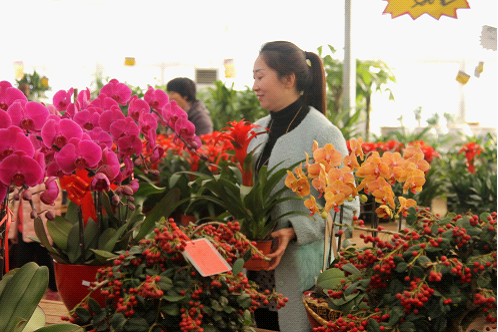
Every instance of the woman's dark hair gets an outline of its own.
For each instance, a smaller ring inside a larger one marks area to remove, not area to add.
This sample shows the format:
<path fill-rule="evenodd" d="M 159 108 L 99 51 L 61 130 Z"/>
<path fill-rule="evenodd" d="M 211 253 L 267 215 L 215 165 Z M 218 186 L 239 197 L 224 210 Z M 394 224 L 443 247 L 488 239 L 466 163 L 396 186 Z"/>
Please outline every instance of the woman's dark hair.
<path fill-rule="evenodd" d="M 303 92 L 303 96 L 306 103 L 314 107 L 326 115 L 326 83 L 323 65 L 321 59 L 316 53 L 310 52 L 305 52 L 291 42 L 283 41 L 273 41 L 263 45 L 260 51 L 260 54 L 267 65 L 271 68 L 276 71 L 280 79 L 286 77 L 287 75 L 294 74 L 296 79 L 296 86 L 299 92 Z"/>
<path fill-rule="evenodd" d="M 190 79 L 185 77 L 179 77 L 171 80 L 167 83 L 166 90 L 176 92 L 183 97 L 187 96 L 187 102 L 193 102 L 197 101 L 196 96 L 196 86 L 194 82 Z"/>

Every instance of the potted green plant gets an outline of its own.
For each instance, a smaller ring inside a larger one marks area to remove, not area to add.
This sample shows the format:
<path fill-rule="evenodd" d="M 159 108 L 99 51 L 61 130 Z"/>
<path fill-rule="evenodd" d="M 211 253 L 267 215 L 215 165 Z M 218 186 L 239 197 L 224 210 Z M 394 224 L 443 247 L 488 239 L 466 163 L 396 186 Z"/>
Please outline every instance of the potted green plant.
<path fill-rule="evenodd" d="M 271 245 L 271 239 L 270 234 L 279 220 L 290 214 L 302 214 L 302 212 L 292 211 L 274 219 L 270 218 L 273 208 L 282 202 L 300 198 L 296 197 L 281 197 L 287 188 L 283 188 L 275 192 L 272 191 L 275 186 L 287 173 L 287 169 L 282 169 L 275 171 L 278 165 L 269 170 L 264 165 L 259 172 L 253 172 L 253 153 L 247 151 L 248 144 L 255 135 L 252 131 L 254 125 L 243 120 L 239 122 L 231 122 L 229 127 L 225 128 L 227 137 L 232 142 L 237 162 L 226 167 L 220 167 L 217 172 L 210 174 L 191 172 L 183 172 L 194 176 L 193 182 L 199 185 L 199 191 L 192 196 L 191 201 L 208 200 L 223 208 L 224 212 L 214 219 L 221 221 L 232 218 L 240 223 L 241 231 L 247 238 L 255 242 L 264 253 L 270 253 Z M 257 266 L 245 265 L 249 269 L 262 269 L 268 264 L 259 259 L 255 262 Z M 212 195 L 206 195 L 205 190 L 209 191 Z"/>
<path fill-rule="evenodd" d="M 20 332 L 28 328 L 32 331 L 41 332 L 45 332 L 56 331 L 63 332 L 67 331 L 82 332 L 82 328 L 73 324 L 57 324 L 50 327 L 43 327 L 44 322 L 37 322 L 32 319 L 36 314 L 37 307 L 45 292 L 48 282 L 49 275 L 47 267 L 39 267 L 35 262 L 30 262 L 17 269 L 11 271 L 0 280 L 0 306 L 2 309 L 0 312 L 0 330 L 5 331 Z"/>
<path fill-rule="evenodd" d="M 191 224 L 186 228 L 177 226 L 172 220 L 163 220 L 158 223 L 153 233 L 128 250 L 120 252 L 110 267 L 101 272 L 92 290 L 102 286 L 101 291 L 107 298 L 106 306 L 102 307 L 88 297 L 64 319 L 93 330 L 152 331 L 156 332 L 163 331 L 211 331 L 252 331 L 253 311 L 263 302 L 276 301 L 279 308 L 285 306 L 286 300 L 279 294 L 267 292 L 260 293 L 254 283 L 247 280 L 242 271 L 244 253 L 251 250 L 251 243 L 241 234 L 238 223 L 212 223 L 195 226 Z M 189 245 L 194 245 L 198 239 L 207 239 L 216 248 L 218 253 L 229 265 L 228 271 L 203 276 L 187 255 Z"/>
<path fill-rule="evenodd" d="M 335 259 L 329 266 L 328 261 L 318 279 L 315 294 L 303 294 L 303 301 L 310 316 L 310 321 L 316 331 L 465 331 L 471 322 L 481 315 L 489 322 L 496 322 L 496 212 L 473 215 L 463 215 L 450 214 L 442 216 L 432 214 L 429 209 L 417 207 L 414 200 L 394 195 L 392 185 L 397 182 L 403 185 L 404 192 L 420 192 L 425 182 L 424 172 L 428 172 L 429 167 L 419 143 L 408 147 L 403 154 L 386 152 L 382 157 L 376 152 L 371 152 L 360 166 L 357 158 L 363 160 L 364 156 L 361 141 L 351 140 L 351 153 L 342 162 L 343 168 L 323 173 L 300 173 L 300 178 L 307 181 L 312 177 L 327 184 L 316 188 L 324 194 L 327 202 L 324 208 L 315 205 L 311 196 L 306 203 L 312 213 L 321 213 L 325 218 L 333 208 L 339 214 L 343 201 L 362 191 L 371 193 L 380 206 L 375 210 L 379 218 L 398 219 L 405 217 L 408 227 L 397 232 L 384 230 L 381 226 L 377 228 L 365 228 L 363 220 L 356 220 L 353 225 L 346 225 L 341 222 L 329 221 L 329 232 L 324 235 L 331 240 L 324 252 L 336 251 Z M 354 230 L 368 231 L 374 234 L 360 236 L 367 245 L 358 250 L 350 240 Z M 314 160 L 308 166 L 308 172 L 316 168 L 316 163 L 326 167 L 323 160 Z M 358 186 L 354 184 L 353 178 L 339 175 L 355 173 Z"/>

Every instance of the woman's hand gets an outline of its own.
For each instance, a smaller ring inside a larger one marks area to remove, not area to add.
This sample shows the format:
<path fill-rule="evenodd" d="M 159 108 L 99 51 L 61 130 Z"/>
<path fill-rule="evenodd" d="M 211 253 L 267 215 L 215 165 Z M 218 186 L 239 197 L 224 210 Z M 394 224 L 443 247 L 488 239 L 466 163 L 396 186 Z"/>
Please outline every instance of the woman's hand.
<path fill-rule="evenodd" d="M 282 257 L 287 247 L 289 242 L 296 237 L 295 230 L 291 227 L 289 228 L 284 228 L 271 233 L 271 238 L 277 238 L 277 246 L 276 250 L 272 253 L 266 256 L 272 259 L 269 266 L 266 270 L 271 270 L 275 268 L 279 264 Z"/>

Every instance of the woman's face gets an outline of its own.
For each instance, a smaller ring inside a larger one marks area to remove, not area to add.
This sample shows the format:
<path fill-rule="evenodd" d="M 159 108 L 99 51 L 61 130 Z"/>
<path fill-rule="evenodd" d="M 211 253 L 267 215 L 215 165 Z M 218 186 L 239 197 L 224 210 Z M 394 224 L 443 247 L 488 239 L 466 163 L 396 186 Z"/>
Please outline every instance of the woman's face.
<path fill-rule="evenodd" d="M 168 94 L 169 100 L 173 100 L 176 101 L 177 105 L 183 109 L 183 110 L 187 111 L 186 108 L 188 106 L 187 97 L 183 97 L 178 93 L 175 91 L 168 91 Z"/>
<path fill-rule="evenodd" d="M 260 55 L 259 55 L 254 64 L 253 71 L 254 84 L 252 90 L 255 91 L 262 108 L 266 109 L 273 112 L 281 110 L 296 100 L 294 95 L 290 95 L 296 90 L 293 86 L 293 84 L 284 80 L 280 80 L 276 71 L 270 68 Z"/>

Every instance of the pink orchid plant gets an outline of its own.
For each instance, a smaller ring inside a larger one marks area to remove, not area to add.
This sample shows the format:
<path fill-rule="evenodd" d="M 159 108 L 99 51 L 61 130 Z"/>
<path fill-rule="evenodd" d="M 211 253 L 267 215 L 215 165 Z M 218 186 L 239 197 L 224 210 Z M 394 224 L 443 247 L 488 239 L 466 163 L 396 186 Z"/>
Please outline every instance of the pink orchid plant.
<path fill-rule="evenodd" d="M 146 172 L 150 170 L 150 155 L 157 162 L 164 154 L 164 148 L 156 143 L 156 131 L 159 123 L 176 131 L 176 139 L 188 149 L 195 150 L 201 145 L 192 123 L 188 120 L 185 112 L 161 90 L 149 87 L 143 99 L 137 97 L 126 84 L 112 78 L 100 91 L 95 99 L 91 100 L 89 88 L 82 90 L 73 98 L 74 89 L 61 90 L 55 93 L 52 106 L 28 100 L 24 94 L 6 81 L 0 81 L 0 199 L 2 203 L 2 217 L 7 216 L 9 200 L 29 197 L 30 188 L 42 184 L 45 189 L 38 193 L 45 204 L 53 204 L 60 193 L 58 183 L 67 191 L 70 202 L 65 218 L 45 211 L 34 211 L 33 216 L 44 213 L 48 220 L 46 227 L 53 241 L 49 241 L 40 217 L 35 219 L 35 227 L 39 241 L 47 248 L 57 262 L 64 263 L 96 264 L 108 258 L 104 252 L 112 252 L 117 244 L 138 241 L 145 236 L 148 228 L 153 228 L 155 221 L 148 221 L 137 208 L 143 200 L 137 200 L 137 192 L 141 186 L 134 174 L 134 166 L 141 166 Z M 128 105 L 127 116 L 122 112 L 120 106 Z M 0 226 L 7 227 L 7 222 L 0 222 Z"/>

